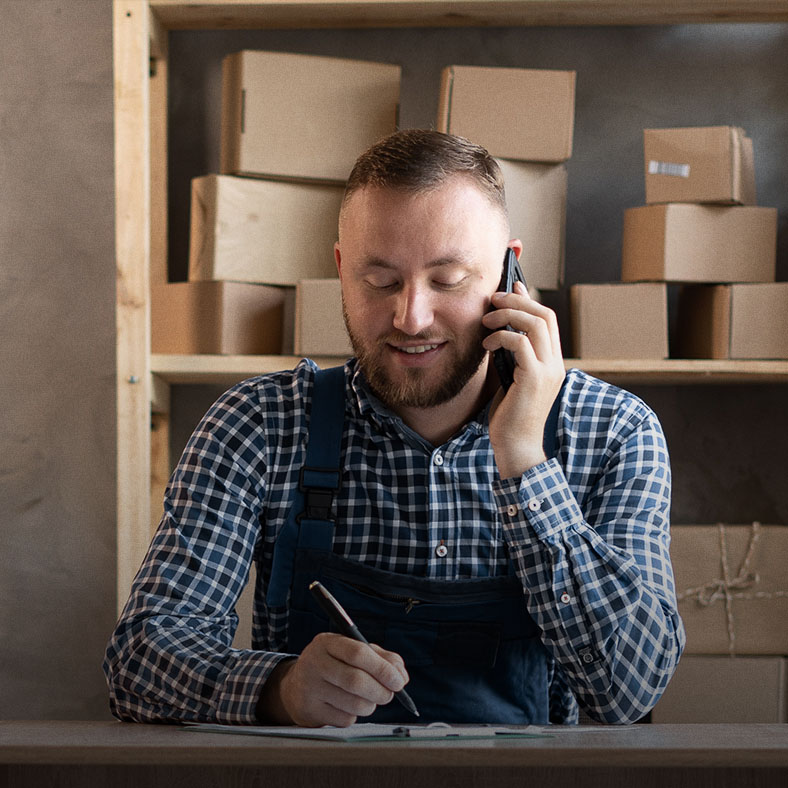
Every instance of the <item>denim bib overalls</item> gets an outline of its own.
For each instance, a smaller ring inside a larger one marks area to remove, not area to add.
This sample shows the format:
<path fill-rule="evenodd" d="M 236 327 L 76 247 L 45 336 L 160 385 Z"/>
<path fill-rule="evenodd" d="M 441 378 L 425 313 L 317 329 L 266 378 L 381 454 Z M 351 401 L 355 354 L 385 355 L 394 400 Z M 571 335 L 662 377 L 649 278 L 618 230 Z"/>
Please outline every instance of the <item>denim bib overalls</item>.
<path fill-rule="evenodd" d="M 270 605 L 285 605 L 289 594 L 287 652 L 298 653 L 320 632 L 331 630 L 331 625 L 307 588 L 317 579 L 338 599 L 368 640 L 401 655 L 411 680 L 406 688 L 421 714 L 418 720 L 395 701 L 379 708 L 365 720 L 379 722 L 414 722 L 547 724 L 549 716 L 548 658 L 537 627 L 525 607 L 522 584 L 514 574 L 490 578 L 439 580 L 385 571 L 333 554 L 333 522 L 329 519 L 332 501 L 341 481 L 341 443 L 344 421 L 345 381 L 343 367 L 315 372 L 306 459 L 291 514 L 277 541 L 267 599 Z M 556 414 L 552 412 L 546 432 L 555 433 Z"/>

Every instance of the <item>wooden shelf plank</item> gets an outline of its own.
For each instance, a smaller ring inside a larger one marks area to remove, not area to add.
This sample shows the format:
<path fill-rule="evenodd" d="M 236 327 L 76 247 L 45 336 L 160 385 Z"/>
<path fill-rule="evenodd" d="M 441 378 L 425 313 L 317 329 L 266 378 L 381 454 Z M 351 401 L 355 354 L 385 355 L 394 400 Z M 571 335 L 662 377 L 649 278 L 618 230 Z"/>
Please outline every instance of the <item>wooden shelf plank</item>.
<path fill-rule="evenodd" d="M 661 385 L 711 383 L 788 383 L 788 361 L 735 360 L 731 361 L 701 360 L 621 360 L 565 359 L 566 368 L 576 367 L 596 376 L 613 382 Z M 301 358 L 294 356 L 229 356 L 197 355 L 193 356 L 156 354 L 152 356 L 152 374 L 169 384 L 215 384 L 228 385 L 258 374 L 293 368 Z M 343 363 L 345 359 L 340 357 L 314 359 L 322 368 Z"/>
<path fill-rule="evenodd" d="M 196 384 L 213 383 L 229 385 L 255 375 L 291 369 L 297 365 L 302 357 L 269 355 L 258 356 L 176 355 L 155 354 L 151 357 L 153 374 L 170 384 Z M 339 357 L 314 358 L 320 367 L 328 367 L 343 364 L 347 358 Z"/>
<path fill-rule="evenodd" d="M 215 29 L 445 26 L 535 26 L 558 25 L 639 25 L 717 22 L 775 22 L 788 20 L 788 9 L 784 0 L 588 0 L 346 0 L 340 3 L 328 0 L 183 0 L 150 0 L 151 9 L 164 27 L 171 29 Z"/>

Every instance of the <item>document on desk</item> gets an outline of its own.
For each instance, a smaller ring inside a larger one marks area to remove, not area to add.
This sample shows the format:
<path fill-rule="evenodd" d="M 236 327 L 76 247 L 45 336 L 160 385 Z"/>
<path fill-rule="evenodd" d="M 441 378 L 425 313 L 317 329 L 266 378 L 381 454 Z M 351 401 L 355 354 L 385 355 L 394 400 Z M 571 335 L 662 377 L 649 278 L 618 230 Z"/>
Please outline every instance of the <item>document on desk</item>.
<path fill-rule="evenodd" d="M 354 742 L 375 741 L 505 738 L 541 738 L 550 735 L 538 726 L 511 727 L 488 725 L 483 726 L 434 724 L 428 725 L 390 725 L 374 723 L 358 723 L 345 727 L 326 726 L 314 728 L 294 726 L 254 726 L 201 723 L 186 723 L 185 730 L 197 732 L 323 740 L 330 741 L 350 741 Z"/>

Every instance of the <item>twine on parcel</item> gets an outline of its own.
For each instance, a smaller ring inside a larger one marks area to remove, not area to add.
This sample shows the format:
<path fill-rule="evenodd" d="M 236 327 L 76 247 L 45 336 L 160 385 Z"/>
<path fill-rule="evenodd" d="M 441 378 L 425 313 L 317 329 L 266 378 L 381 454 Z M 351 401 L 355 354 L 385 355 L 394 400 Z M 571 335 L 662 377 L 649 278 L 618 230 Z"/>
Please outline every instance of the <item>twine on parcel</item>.
<path fill-rule="evenodd" d="M 754 591 L 748 590 L 760 581 L 759 575 L 752 568 L 753 559 L 761 534 L 761 523 L 753 522 L 751 528 L 747 550 L 735 577 L 731 577 L 727 548 L 725 526 L 722 522 L 717 524 L 719 542 L 722 577 L 713 580 L 701 586 L 691 588 L 677 594 L 678 601 L 694 598 L 699 605 L 710 606 L 720 599 L 724 599 L 725 604 L 729 654 L 735 655 L 735 630 L 733 608 L 733 599 L 754 600 L 788 597 L 788 591 Z"/>

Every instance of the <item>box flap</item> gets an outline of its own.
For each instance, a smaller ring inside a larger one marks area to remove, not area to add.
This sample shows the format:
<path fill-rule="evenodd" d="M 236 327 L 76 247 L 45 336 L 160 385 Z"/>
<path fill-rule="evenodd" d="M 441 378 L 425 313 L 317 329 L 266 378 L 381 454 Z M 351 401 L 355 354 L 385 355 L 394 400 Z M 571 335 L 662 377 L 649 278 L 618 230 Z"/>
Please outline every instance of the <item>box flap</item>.
<path fill-rule="evenodd" d="M 189 281 L 211 280 L 215 248 L 216 233 L 215 228 L 217 203 L 216 198 L 218 175 L 208 175 L 194 178 L 191 184 L 189 263 Z"/>
<path fill-rule="evenodd" d="M 454 66 L 446 66 L 441 73 L 441 81 L 439 91 L 439 99 L 437 117 L 436 130 L 445 133 L 449 133 L 450 125 L 450 116 L 452 104 L 452 93 L 454 77 Z"/>
<path fill-rule="evenodd" d="M 226 55 L 222 62 L 221 122 L 220 139 L 220 172 L 226 174 L 237 172 L 240 166 L 240 134 L 234 132 L 239 129 L 242 135 L 244 126 L 243 119 L 243 52 Z"/>
<path fill-rule="evenodd" d="M 754 151 L 752 139 L 747 137 L 743 129 L 737 128 L 734 131 L 734 152 L 737 160 L 732 171 L 733 178 L 732 193 L 742 205 L 757 205 L 754 160 Z"/>

